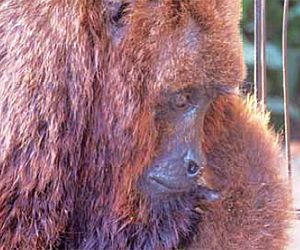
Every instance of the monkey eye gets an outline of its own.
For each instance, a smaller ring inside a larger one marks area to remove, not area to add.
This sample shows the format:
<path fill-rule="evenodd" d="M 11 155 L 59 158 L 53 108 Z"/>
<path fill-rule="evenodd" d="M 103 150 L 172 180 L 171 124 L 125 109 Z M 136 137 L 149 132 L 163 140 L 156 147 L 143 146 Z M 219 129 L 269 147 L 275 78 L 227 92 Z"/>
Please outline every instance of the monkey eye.
<path fill-rule="evenodd" d="M 180 110 L 184 111 L 188 109 L 192 106 L 192 97 L 191 93 L 187 92 L 180 92 L 175 94 L 172 99 L 172 107 L 176 110 Z"/>

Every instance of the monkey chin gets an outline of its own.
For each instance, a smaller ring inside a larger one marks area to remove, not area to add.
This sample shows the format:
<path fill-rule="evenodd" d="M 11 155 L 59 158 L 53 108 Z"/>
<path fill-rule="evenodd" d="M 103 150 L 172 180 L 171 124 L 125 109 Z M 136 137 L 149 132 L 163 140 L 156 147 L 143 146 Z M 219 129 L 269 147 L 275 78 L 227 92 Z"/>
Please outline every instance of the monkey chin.
<path fill-rule="evenodd" d="M 220 199 L 220 195 L 215 191 L 204 186 L 196 185 L 195 187 L 187 191 L 181 192 L 166 193 L 153 196 L 148 196 L 144 204 L 145 210 L 143 209 L 139 211 L 143 218 L 141 218 L 142 222 L 133 224 L 127 228 L 130 231 L 124 232 L 124 235 L 136 235 L 129 241 L 130 249 L 162 249 L 185 248 L 189 246 L 196 237 L 201 219 L 203 213 L 210 209 L 211 203 L 216 202 Z"/>
<path fill-rule="evenodd" d="M 150 190 L 153 186 L 144 180 L 140 179 L 131 194 L 126 207 L 120 215 L 117 211 L 107 210 L 94 231 L 84 239 L 83 244 L 76 248 L 84 250 L 97 249 L 122 249 L 141 250 L 156 249 L 160 250 L 188 248 L 198 238 L 199 230 L 204 215 L 212 209 L 211 205 L 220 199 L 219 193 L 207 187 L 204 181 L 199 182 L 195 181 L 189 188 L 183 190 L 174 188 L 171 190 L 166 187 L 158 188 L 154 192 Z M 159 190 L 164 192 L 157 192 Z"/>
<path fill-rule="evenodd" d="M 129 234 L 133 236 L 128 240 L 127 245 L 128 249 L 170 249 L 188 246 L 193 240 L 197 232 L 198 225 L 201 221 L 201 214 L 197 210 L 200 201 L 194 192 L 190 191 L 191 192 L 175 193 L 171 195 L 164 195 L 153 197 L 148 197 L 144 204 L 143 208 L 138 212 L 144 218 L 141 218 L 124 229 L 123 234 L 127 239 Z"/>

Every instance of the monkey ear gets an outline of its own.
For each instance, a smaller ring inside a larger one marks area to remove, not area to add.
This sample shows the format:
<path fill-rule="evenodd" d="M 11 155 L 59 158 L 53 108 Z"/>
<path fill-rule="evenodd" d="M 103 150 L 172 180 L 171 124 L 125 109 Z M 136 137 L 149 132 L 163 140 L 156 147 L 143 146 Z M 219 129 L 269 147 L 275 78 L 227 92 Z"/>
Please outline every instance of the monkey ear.
<path fill-rule="evenodd" d="M 122 39 L 126 33 L 129 23 L 129 17 L 132 11 L 135 0 L 103 0 L 102 2 L 104 9 L 106 19 L 107 31 L 109 36 L 111 37 L 113 44 L 118 44 Z"/>

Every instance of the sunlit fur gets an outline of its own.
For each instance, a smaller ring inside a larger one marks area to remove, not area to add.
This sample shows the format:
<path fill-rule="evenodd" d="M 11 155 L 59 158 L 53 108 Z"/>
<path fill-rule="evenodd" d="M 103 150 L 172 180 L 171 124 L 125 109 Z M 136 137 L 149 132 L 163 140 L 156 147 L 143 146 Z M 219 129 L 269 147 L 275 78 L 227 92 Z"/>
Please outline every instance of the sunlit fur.
<path fill-rule="evenodd" d="M 267 127 L 265 118 L 236 95 L 217 98 L 213 103 L 204 124 L 206 134 L 203 145 L 206 150 L 211 171 L 210 182 L 221 191 L 223 198 L 214 208 L 200 214 L 195 211 L 196 201 L 192 192 L 167 199 L 157 200 L 145 197 L 138 189 L 138 179 L 155 156 L 161 134 L 155 119 L 155 108 L 163 91 L 175 91 L 190 85 L 206 88 L 217 85 L 235 88 L 242 83 L 244 76 L 239 28 L 240 3 L 236 0 L 160 1 L 141 0 L 129 1 L 128 10 L 120 27 L 116 28 L 111 22 L 108 1 L 72 0 L 1 0 L 0 8 L 0 249 L 110 249 L 166 249 L 177 248 L 181 244 L 188 247 L 194 238 L 193 249 L 282 249 L 285 244 L 289 204 L 288 192 L 277 171 L 280 164 L 280 154 L 276 137 Z"/>
<path fill-rule="evenodd" d="M 220 190 L 222 190 L 223 199 L 216 203 L 210 211 L 203 214 L 202 220 L 199 230 L 199 236 L 195 244 L 191 249 L 223 250 L 240 249 L 262 250 L 267 249 L 285 249 L 289 241 L 287 233 L 292 215 L 291 199 L 286 179 L 283 174 L 285 165 L 279 144 L 278 137 L 269 126 L 269 116 L 257 105 L 253 99 L 248 97 L 243 100 L 239 97 L 232 96 L 218 99 L 207 114 L 205 131 L 206 149 L 210 173 L 210 182 Z"/>

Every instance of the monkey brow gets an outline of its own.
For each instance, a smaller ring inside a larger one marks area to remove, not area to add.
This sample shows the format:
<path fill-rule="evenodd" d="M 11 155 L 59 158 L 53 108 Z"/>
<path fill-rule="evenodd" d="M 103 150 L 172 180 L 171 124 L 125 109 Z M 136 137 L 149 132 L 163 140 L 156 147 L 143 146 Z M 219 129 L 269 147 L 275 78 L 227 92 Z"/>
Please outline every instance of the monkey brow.
<path fill-rule="evenodd" d="M 219 84 L 214 86 L 213 87 L 215 92 L 219 95 L 240 95 L 239 91 L 239 87 L 238 86 L 234 86 L 228 85 Z"/>
<path fill-rule="evenodd" d="M 239 87 L 226 84 L 215 83 L 204 87 L 204 92 L 205 90 L 206 95 L 213 99 L 217 98 L 217 97 L 222 95 L 223 96 L 228 95 L 226 96 L 232 95 L 236 95 L 234 96 L 240 95 Z"/>

